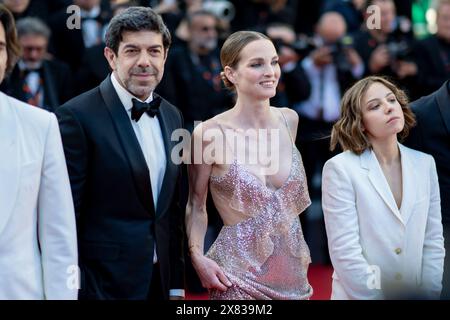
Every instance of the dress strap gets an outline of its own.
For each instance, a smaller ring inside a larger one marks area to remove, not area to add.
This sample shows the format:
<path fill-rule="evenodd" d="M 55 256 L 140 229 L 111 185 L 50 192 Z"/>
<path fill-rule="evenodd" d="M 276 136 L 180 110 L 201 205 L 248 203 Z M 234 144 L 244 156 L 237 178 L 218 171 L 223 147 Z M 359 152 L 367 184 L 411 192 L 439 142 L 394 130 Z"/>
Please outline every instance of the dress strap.
<path fill-rule="evenodd" d="M 279 109 L 278 110 L 281 114 L 285 122 L 288 132 L 292 142 L 295 144 L 295 141 L 292 136 L 291 132 L 290 127 L 286 118 L 283 112 Z"/>

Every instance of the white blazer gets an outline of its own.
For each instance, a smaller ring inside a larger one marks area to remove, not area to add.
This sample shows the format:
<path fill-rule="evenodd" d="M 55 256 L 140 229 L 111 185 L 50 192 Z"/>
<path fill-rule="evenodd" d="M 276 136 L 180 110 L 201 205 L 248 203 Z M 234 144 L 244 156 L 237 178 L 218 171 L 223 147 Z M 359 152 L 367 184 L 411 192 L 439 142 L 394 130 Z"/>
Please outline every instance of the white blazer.
<path fill-rule="evenodd" d="M 0 92 L 0 299 L 76 299 L 78 291 L 76 287 L 77 249 L 75 219 L 70 185 L 57 120 L 53 114 L 11 98 Z"/>
<path fill-rule="evenodd" d="M 402 203 L 399 210 L 384 174 L 373 151 L 367 150 L 360 155 L 347 151 L 335 156 L 326 163 L 323 170 L 322 193 L 322 202 L 331 260 L 334 268 L 332 291 L 332 299 L 384 299 L 393 297 L 400 292 L 409 294 L 413 297 L 438 299 L 440 294 L 445 252 L 443 242 L 439 189 L 434 159 L 430 156 L 398 144 L 400 149 L 403 181 Z"/>

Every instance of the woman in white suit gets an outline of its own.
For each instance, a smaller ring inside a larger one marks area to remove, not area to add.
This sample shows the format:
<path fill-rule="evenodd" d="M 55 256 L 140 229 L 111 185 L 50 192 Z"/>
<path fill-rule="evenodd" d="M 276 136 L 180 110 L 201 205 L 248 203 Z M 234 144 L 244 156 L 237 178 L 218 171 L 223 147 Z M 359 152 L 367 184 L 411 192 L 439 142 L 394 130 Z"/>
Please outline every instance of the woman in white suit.
<path fill-rule="evenodd" d="M 9 299 L 76 299 L 78 291 L 77 249 L 75 218 L 69 180 L 57 121 L 54 115 L 7 96 L 0 92 L 0 300 Z M 6 73 L 12 69 L 18 49 L 13 16 L 0 3 L 0 84 Z"/>
<path fill-rule="evenodd" d="M 438 181 L 434 159 L 429 155 L 405 147 L 397 141 L 406 137 L 415 120 L 409 108 L 406 95 L 386 79 L 378 77 L 369 77 L 359 81 L 346 92 L 341 103 L 341 117 L 333 128 L 331 138 L 331 150 L 339 144 L 344 151 L 327 162 L 323 168 L 322 203 L 331 259 L 334 269 L 331 299 L 439 299 L 440 294 L 445 252 L 443 242 Z"/>

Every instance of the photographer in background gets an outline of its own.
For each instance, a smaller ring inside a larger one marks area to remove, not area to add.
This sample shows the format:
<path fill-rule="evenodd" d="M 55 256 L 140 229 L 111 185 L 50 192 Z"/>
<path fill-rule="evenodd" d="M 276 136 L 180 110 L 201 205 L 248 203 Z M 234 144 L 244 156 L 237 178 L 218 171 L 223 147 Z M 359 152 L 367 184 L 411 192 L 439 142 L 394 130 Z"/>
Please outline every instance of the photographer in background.
<path fill-rule="evenodd" d="M 188 30 L 186 41 L 186 45 L 180 45 L 171 49 L 167 60 L 165 76 L 157 91 L 165 96 L 167 100 L 176 105 L 183 114 L 185 127 L 192 133 L 195 121 L 204 121 L 222 112 L 231 107 L 233 102 L 231 94 L 224 90 L 220 77 L 221 70 L 218 31 L 218 18 L 209 11 L 202 9 L 188 13 L 186 18 Z"/>
<path fill-rule="evenodd" d="M 366 29 L 355 35 L 355 47 L 365 64 L 365 75 L 382 75 L 390 77 L 404 89 L 412 99 L 416 99 L 415 92 L 415 76 L 417 72 L 417 67 L 412 58 L 411 50 L 413 43 L 413 36 L 411 28 L 411 22 L 405 17 L 400 17 L 396 15 L 396 8 L 393 0 L 368 0 L 366 3 L 366 8 L 374 5 L 378 7 L 380 12 L 380 27 L 370 26 L 371 15 L 365 10 Z"/>
<path fill-rule="evenodd" d="M 230 21 L 234 18 L 235 8 L 231 2 L 224 0 L 180 0 L 177 5 L 178 15 L 180 20 L 173 31 L 169 28 L 173 37 L 173 42 L 172 47 L 183 46 L 188 44 L 191 33 L 190 27 L 188 24 L 188 17 L 191 13 L 199 11 L 207 11 L 216 17 L 216 30 L 219 44 L 223 43 L 230 33 Z M 163 20 L 166 21 L 168 17 L 163 14 Z"/>
<path fill-rule="evenodd" d="M 324 12 L 332 11 L 337 12 L 341 14 L 345 20 L 347 25 L 347 33 L 351 34 L 360 30 L 362 25 L 364 21 L 364 18 L 365 0 L 327 0 L 324 5 Z"/>
<path fill-rule="evenodd" d="M 17 27 L 18 39 L 22 49 L 22 53 L 18 62 L 9 76 L 0 88 L 7 94 L 15 98 L 31 105 L 40 107 L 51 112 L 55 112 L 56 108 L 70 99 L 73 95 L 73 81 L 69 66 L 62 62 L 50 57 L 47 50 L 50 35 L 50 31 L 46 24 L 37 18 L 29 17 L 17 20 Z"/>
<path fill-rule="evenodd" d="M 310 96 L 311 90 L 311 86 L 308 78 L 301 64 L 303 56 L 303 50 L 297 46 L 298 41 L 294 30 L 290 25 L 280 24 L 270 24 L 266 30 L 266 35 L 271 39 L 275 46 L 279 57 L 279 62 L 281 69 L 281 74 L 277 89 L 277 95 L 271 99 L 271 105 L 282 107 L 286 107 L 293 108 L 293 104 L 306 100 Z"/>
<path fill-rule="evenodd" d="M 355 50 L 350 46 L 345 45 L 346 25 L 344 18 L 336 12 L 327 12 L 319 18 L 314 38 L 316 47 L 301 63 L 309 79 L 311 86 L 311 94 L 307 100 L 295 104 L 294 108 L 300 116 L 297 140 L 298 147 L 302 152 L 303 161 L 308 181 L 308 186 L 312 199 L 320 199 L 320 176 L 324 163 L 333 155 L 329 150 L 329 136 L 333 123 L 338 119 L 340 112 L 340 100 L 344 92 L 355 80 L 360 78 L 364 71 L 363 62 Z M 321 245 L 320 252 L 325 257 L 329 257 L 325 240 Z M 323 219 L 321 223 L 323 234 L 325 234 Z M 305 234 L 308 238 L 308 227 Z M 305 219 L 309 219 L 308 215 L 304 215 Z M 304 223 L 308 226 L 308 221 L 302 221 Z"/>

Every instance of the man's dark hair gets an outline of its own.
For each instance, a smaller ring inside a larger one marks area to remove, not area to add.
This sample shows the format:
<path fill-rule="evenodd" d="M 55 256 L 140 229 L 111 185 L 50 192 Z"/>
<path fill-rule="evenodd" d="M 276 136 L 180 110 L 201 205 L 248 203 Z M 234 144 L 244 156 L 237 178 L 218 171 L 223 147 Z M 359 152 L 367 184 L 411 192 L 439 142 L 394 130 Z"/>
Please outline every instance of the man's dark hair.
<path fill-rule="evenodd" d="M 122 41 L 123 32 L 129 31 L 133 32 L 144 31 L 152 31 L 161 34 L 164 48 L 167 51 L 171 44 L 171 36 L 169 31 L 162 19 L 161 16 L 154 12 L 151 8 L 143 7 L 130 7 L 113 18 L 110 23 L 106 35 L 106 46 L 113 50 L 113 51 L 117 56 L 120 42 Z"/>
<path fill-rule="evenodd" d="M 11 72 L 21 53 L 20 46 L 18 41 L 14 18 L 10 11 L 2 4 L 0 4 L 0 22 L 3 26 L 5 30 L 5 35 L 7 54 L 7 59 L 6 74 L 9 74 Z"/>
<path fill-rule="evenodd" d="M 196 16 L 208 16 L 213 17 L 217 22 L 218 18 L 213 12 L 203 9 L 198 9 L 198 10 L 191 12 L 186 15 L 186 21 L 189 27 L 192 26 L 192 23 Z"/>

